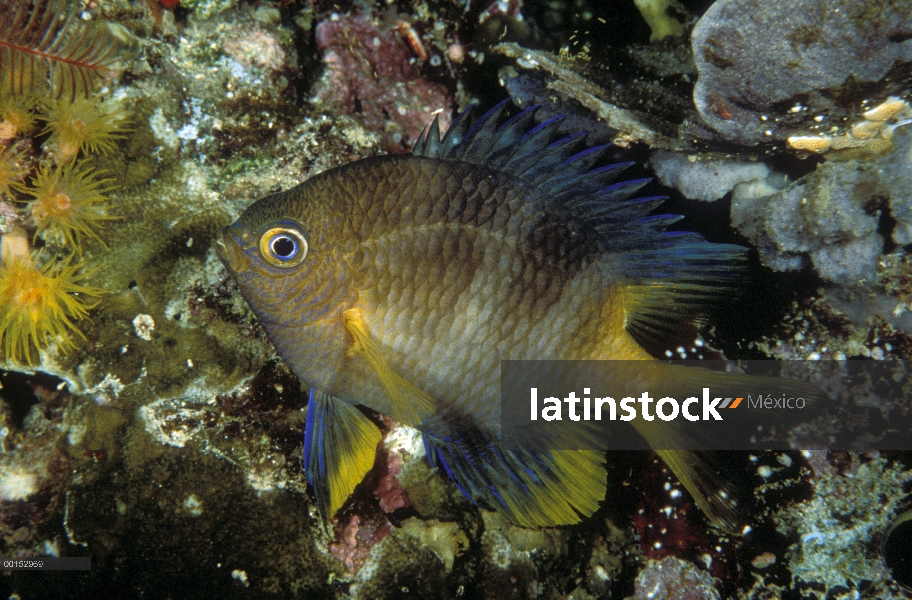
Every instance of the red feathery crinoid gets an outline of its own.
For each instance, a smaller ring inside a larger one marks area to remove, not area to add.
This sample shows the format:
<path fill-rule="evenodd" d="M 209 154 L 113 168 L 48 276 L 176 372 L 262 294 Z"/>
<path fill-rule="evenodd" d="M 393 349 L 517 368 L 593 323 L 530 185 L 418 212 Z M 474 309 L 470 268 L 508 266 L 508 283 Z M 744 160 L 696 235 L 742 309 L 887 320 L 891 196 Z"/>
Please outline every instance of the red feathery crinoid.
<path fill-rule="evenodd" d="M 105 214 L 104 205 L 108 199 L 104 194 L 118 187 L 110 178 L 99 179 L 95 170 L 85 167 L 85 161 L 51 168 L 45 164 L 35 176 L 31 186 L 22 190 L 35 198 L 29 205 L 29 212 L 37 227 L 37 235 L 47 239 L 49 235 L 58 236 L 56 241 L 64 242 L 71 248 L 80 251 L 78 239 L 82 234 L 103 242 L 94 229 L 98 222 L 117 218 Z"/>
<path fill-rule="evenodd" d="M 41 133 L 52 133 L 49 143 L 56 153 L 56 159 L 59 164 L 67 163 L 75 159 L 79 152 L 107 154 L 115 149 L 116 140 L 124 138 L 125 115 L 121 107 L 115 102 L 101 102 L 89 99 L 78 99 L 72 102 L 64 100 L 49 103 L 46 119 L 47 125 Z"/>
<path fill-rule="evenodd" d="M 95 306 L 103 290 L 79 284 L 83 276 L 77 274 L 81 265 L 68 262 L 51 261 L 39 268 L 30 256 L 8 256 L 0 265 L 0 357 L 8 363 L 33 364 L 37 362 L 37 351 L 44 349 L 56 341 L 58 349 L 64 351 L 75 346 L 72 338 L 74 334 L 86 339 L 73 322 L 87 317 L 89 309 Z"/>

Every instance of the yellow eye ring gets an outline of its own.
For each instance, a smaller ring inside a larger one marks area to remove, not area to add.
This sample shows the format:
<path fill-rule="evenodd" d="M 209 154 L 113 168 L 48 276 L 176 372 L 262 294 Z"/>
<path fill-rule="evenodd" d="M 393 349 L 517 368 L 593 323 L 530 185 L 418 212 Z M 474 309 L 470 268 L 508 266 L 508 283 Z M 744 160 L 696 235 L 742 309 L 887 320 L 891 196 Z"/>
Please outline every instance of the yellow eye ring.
<path fill-rule="evenodd" d="M 285 226 L 271 228 L 261 235 L 259 246 L 260 253 L 269 264 L 277 267 L 288 268 L 299 265 L 307 255 L 308 249 L 308 244 L 304 234 L 296 229 Z"/>

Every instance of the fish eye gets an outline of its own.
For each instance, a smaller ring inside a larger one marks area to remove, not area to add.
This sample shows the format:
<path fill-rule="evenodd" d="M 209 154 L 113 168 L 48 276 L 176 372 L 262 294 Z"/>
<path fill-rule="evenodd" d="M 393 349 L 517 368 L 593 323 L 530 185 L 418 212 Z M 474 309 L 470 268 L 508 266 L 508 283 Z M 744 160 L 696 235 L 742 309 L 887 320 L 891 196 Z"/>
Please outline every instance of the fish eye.
<path fill-rule="evenodd" d="M 268 229 L 261 237 L 259 247 L 261 254 L 271 265 L 279 267 L 293 267 L 301 263 L 307 254 L 308 246 L 307 240 L 301 231 L 288 226 L 279 226 Z"/>

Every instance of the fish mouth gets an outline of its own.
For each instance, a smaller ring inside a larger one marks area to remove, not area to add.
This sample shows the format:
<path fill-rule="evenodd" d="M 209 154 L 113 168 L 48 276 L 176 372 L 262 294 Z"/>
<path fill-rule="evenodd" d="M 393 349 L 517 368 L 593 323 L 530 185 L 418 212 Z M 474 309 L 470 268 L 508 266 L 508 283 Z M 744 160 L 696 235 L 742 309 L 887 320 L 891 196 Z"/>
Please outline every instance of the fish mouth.
<path fill-rule="evenodd" d="M 225 266 L 231 271 L 235 273 L 239 273 L 247 269 L 248 259 L 245 253 L 227 226 L 221 230 L 220 236 L 215 243 L 215 249 L 216 253 Z"/>

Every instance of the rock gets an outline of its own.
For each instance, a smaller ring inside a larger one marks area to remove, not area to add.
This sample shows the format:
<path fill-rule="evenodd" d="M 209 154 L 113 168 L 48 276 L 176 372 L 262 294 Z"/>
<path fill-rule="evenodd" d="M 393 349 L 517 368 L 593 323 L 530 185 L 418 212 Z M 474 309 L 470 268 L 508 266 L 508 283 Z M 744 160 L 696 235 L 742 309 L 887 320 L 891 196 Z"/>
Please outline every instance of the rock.
<path fill-rule="evenodd" d="M 883 239 L 877 232 L 878 221 L 873 214 L 875 210 L 869 203 L 879 186 L 877 173 L 856 160 L 839 163 L 824 163 L 816 170 L 777 194 L 757 196 L 753 194 L 767 192 L 769 187 L 748 185 L 736 187 L 732 202 L 732 224 L 758 248 L 762 262 L 773 269 L 781 271 L 795 270 L 810 262 L 820 276 L 826 280 L 847 284 L 874 277 L 877 259 L 883 249 Z"/>
<path fill-rule="evenodd" d="M 446 584 L 444 566 L 434 553 L 418 541 L 405 536 L 401 537 L 389 536 L 373 548 L 370 555 L 353 582 L 350 590 L 351 598 L 378 600 L 389 598 L 411 597 L 422 598 L 432 597 L 441 599 L 457 597 L 456 590 Z"/>
<path fill-rule="evenodd" d="M 709 154 L 683 154 L 660 150 L 653 153 L 650 159 L 650 163 L 660 181 L 665 185 L 676 188 L 688 199 L 710 201 L 721 198 L 739 184 L 754 181 L 764 181 L 771 171 L 764 163 L 734 160 Z"/>
<path fill-rule="evenodd" d="M 650 560 L 638 575 L 635 584 L 634 600 L 643 600 L 659 598 L 674 598 L 678 600 L 719 600 L 720 596 L 714 585 L 713 578 L 706 572 L 698 568 L 694 564 L 672 557 L 667 557 L 660 560 Z"/>
<path fill-rule="evenodd" d="M 367 16 L 351 15 L 327 19 L 318 24 L 315 37 L 326 67 L 325 73 L 315 87 L 314 101 L 320 103 L 329 113 L 354 115 L 367 130 L 383 133 L 383 146 L 390 151 L 402 151 L 411 147 L 425 127 L 431 124 L 434 114 L 441 111 L 442 129 L 448 125 L 448 107 L 452 101 L 451 96 L 444 86 L 424 78 L 414 59 L 413 53 L 396 27 L 380 27 Z"/>
<path fill-rule="evenodd" d="M 899 91 L 912 67 L 912 5 L 906 0 L 886 0 L 876 3 L 853 0 L 720 0 L 711 6 L 696 25 L 692 35 L 693 50 L 699 76 L 694 92 L 694 100 L 702 119 L 724 139 L 742 145 L 785 139 L 788 131 L 814 124 L 813 117 L 820 115 L 841 116 L 867 95 L 885 96 Z"/>

